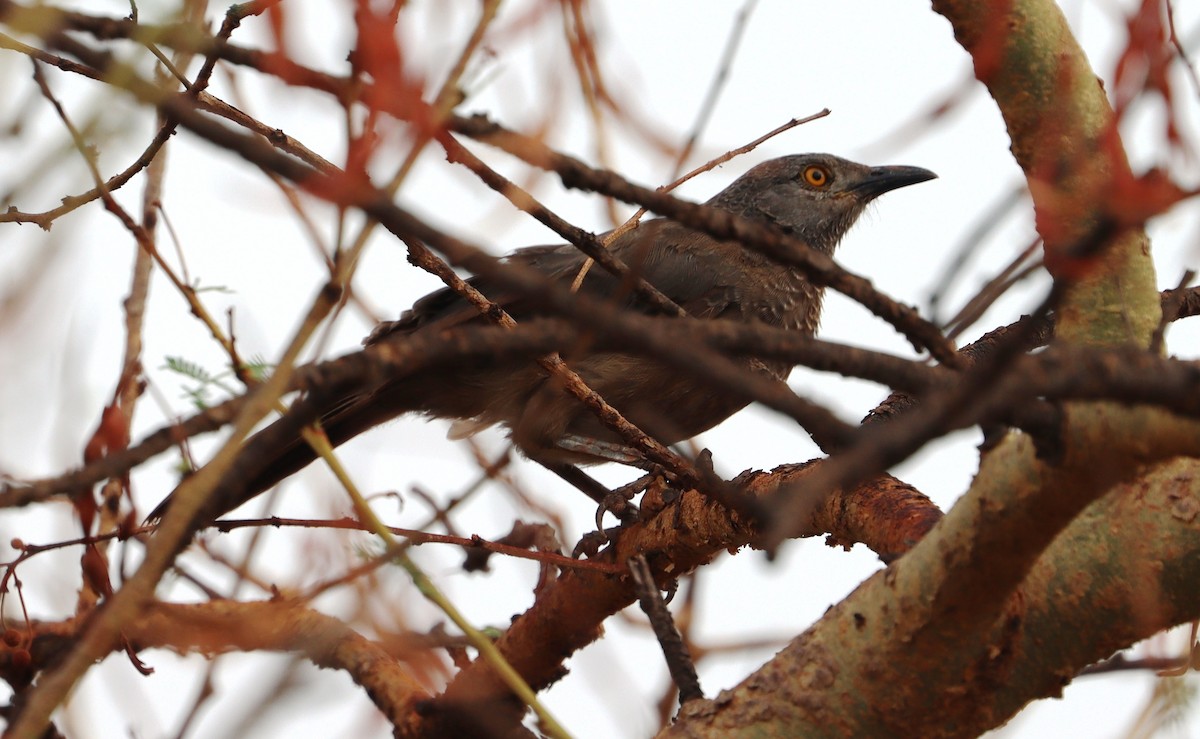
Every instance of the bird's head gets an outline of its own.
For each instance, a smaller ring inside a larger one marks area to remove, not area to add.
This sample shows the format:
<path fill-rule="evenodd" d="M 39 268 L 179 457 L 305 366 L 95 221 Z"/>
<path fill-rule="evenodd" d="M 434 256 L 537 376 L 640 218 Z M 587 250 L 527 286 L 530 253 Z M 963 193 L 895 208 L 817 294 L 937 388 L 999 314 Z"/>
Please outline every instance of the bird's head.
<path fill-rule="evenodd" d="M 919 167 L 905 166 L 870 167 L 827 154 L 800 154 L 782 157 L 758 164 L 709 201 L 710 204 L 755 220 L 771 222 L 780 228 L 805 240 L 811 246 L 828 254 L 832 251 L 869 202 L 888 191 L 937 178 L 933 172 Z"/>

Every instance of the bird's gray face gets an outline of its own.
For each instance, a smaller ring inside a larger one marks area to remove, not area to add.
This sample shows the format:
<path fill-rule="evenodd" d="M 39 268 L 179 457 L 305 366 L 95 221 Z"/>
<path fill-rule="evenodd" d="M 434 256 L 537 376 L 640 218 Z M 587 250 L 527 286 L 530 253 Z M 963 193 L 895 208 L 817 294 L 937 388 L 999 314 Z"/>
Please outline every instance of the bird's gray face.
<path fill-rule="evenodd" d="M 757 165 L 712 199 L 710 203 L 756 220 L 765 220 L 803 239 L 815 248 L 830 253 L 870 201 L 889 191 L 935 178 L 935 174 L 922 168 L 906 166 L 870 167 L 826 154 L 801 154 L 774 159 Z"/>

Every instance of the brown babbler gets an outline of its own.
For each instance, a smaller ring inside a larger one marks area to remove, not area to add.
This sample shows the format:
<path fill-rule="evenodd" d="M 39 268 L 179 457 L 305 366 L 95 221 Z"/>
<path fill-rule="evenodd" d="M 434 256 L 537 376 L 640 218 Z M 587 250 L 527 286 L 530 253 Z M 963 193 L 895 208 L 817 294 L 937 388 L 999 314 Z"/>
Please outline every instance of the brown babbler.
<path fill-rule="evenodd" d="M 530 457 L 557 467 L 621 459 L 621 440 L 531 360 L 483 363 L 389 381 L 347 398 L 322 418 L 322 425 L 334 446 L 408 411 L 461 420 L 460 428 L 476 429 L 498 423 L 508 427 L 514 444 Z M 811 335 L 817 331 L 824 291 L 798 272 L 736 242 L 721 240 L 668 219 L 657 217 L 612 240 L 610 251 L 694 318 L 758 322 Z M 870 167 L 826 154 L 799 154 L 761 162 L 706 202 L 709 206 L 778 228 L 829 256 L 870 201 L 891 190 L 936 178 L 929 170 L 907 166 Z M 713 392 L 712 386 L 647 357 L 598 350 L 567 358 L 569 366 L 625 417 L 667 445 L 687 439 L 716 425 L 746 405 L 743 396 Z M 440 330 L 463 323 L 484 320 L 470 304 L 447 288 L 421 298 L 396 321 L 381 324 L 364 343 L 369 344 L 397 335 Z M 224 514 L 312 462 L 315 454 L 299 440 L 266 460 L 254 477 L 223 491 L 206 508 L 207 519 Z M 575 280 L 587 257 L 571 245 L 524 248 L 507 257 L 564 284 Z M 538 316 L 537 309 L 517 296 L 507 298 L 485 279 L 474 278 L 474 287 L 501 303 L 518 321 Z M 600 297 L 619 294 L 620 279 L 596 267 L 588 272 L 580 290 Z M 782 380 L 791 372 L 787 363 L 749 358 L 739 361 Z M 648 310 L 637 294 L 627 291 L 626 307 Z"/>

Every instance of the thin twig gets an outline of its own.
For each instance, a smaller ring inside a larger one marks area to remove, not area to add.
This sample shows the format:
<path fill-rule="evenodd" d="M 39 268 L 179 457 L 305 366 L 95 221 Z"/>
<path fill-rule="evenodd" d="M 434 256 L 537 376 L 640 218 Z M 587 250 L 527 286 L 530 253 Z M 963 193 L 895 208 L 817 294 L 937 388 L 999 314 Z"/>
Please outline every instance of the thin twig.
<path fill-rule="evenodd" d="M 681 705 L 690 701 L 703 699 L 704 695 L 688 648 L 675 624 L 670 612 L 664 603 L 645 555 L 639 554 L 628 561 L 629 572 L 636 586 L 638 600 L 643 611 L 647 615 L 664 655 L 670 673 L 679 693 L 679 701 Z"/>

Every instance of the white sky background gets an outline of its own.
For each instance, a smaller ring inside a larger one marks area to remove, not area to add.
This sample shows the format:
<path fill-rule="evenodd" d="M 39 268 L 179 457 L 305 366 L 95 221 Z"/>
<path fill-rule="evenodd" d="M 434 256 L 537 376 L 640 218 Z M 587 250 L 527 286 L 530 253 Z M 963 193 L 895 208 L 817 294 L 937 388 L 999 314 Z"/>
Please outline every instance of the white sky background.
<path fill-rule="evenodd" d="M 704 200 L 758 161 L 793 152 L 826 151 L 871 164 L 910 164 L 933 169 L 941 179 L 883 196 L 844 242 L 837 259 L 894 297 L 925 309 L 939 276 L 984 212 L 1022 181 L 995 105 L 977 82 L 950 114 L 898 144 L 892 136 L 970 78 L 970 60 L 926 3 L 761 1 L 753 14 L 722 97 L 689 167 L 759 136 L 788 120 L 830 107 L 832 116 L 794 130 L 682 188 L 683 197 Z M 0 329 L 0 472 L 20 477 L 48 476 L 74 465 L 116 378 L 132 240 L 96 205 L 60 221 L 48 235 L 29 225 L 0 229 L 0 300 L 10 301 L 35 285 Z M 202 294 L 215 316 L 234 308 L 240 351 L 274 360 L 325 277 L 308 240 L 273 185 L 239 161 L 181 131 L 171 143 L 165 206 L 195 280 L 228 290 Z M 601 64 L 618 98 L 670 140 L 681 141 L 692 125 L 741 2 L 598 3 L 594 8 Z M 704 570 L 698 634 L 715 642 L 796 635 L 881 565 L 861 546 L 847 553 L 811 540 L 787 544 L 776 563 L 747 551 Z M 496 56 L 478 68 L 462 112 L 483 111 L 517 130 L 531 130 L 552 103 L 570 113 L 556 124 L 550 144 L 595 163 L 594 135 L 581 107 L 554 13 L 537 29 L 513 29 L 512 18 L 533 3 L 507 2 L 490 45 Z M 646 736 L 668 676 L 653 639 L 613 618 L 608 637 L 572 658 L 570 675 L 545 695 L 551 709 L 577 737 Z M 153 652 L 144 656 L 160 673 L 144 680 L 118 655 L 92 674 L 76 694 L 80 712 L 62 723 L 73 737 L 125 735 L 129 715 L 137 736 L 172 735 L 199 687 L 200 661 Z M 435 225 L 497 252 L 558 239 L 430 149 L 398 201 Z M 365 490 L 421 488 L 444 500 L 475 478 L 462 446 L 444 440 L 444 425 L 404 419 L 346 446 L 345 456 Z M 1149 675 L 1079 679 L 1061 700 L 1036 703 L 1006 730 L 1013 736 L 1121 736 L 1149 692 Z M 387 728 L 346 676 L 301 666 L 305 687 L 293 712 L 268 712 L 253 734 L 290 737 L 319 725 L 330 736 L 387 736 Z M 503 624 L 529 604 L 534 568 L 495 558 L 491 575 L 463 575 L 458 550 L 423 547 L 415 555 L 477 624 Z M 160 369 L 166 356 L 183 356 L 217 372 L 223 360 L 165 280 L 157 279 L 152 290 L 144 360 L 155 392 L 177 413 L 189 412 L 177 379 Z M 818 451 L 794 423 L 752 407 L 702 437 L 722 474 L 810 459 Z M 339 163 L 343 137 L 338 109 L 317 94 L 278 86 L 242 71 L 237 85 L 248 112 Z M 416 2 L 407 26 L 412 57 L 437 83 L 465 40 L 477 2 Z M 220 736 L 268 690 L 285 658 L 232 658 L 217 670 L 216 693 L 191 735 Z M 438 283 L 406 264 L 402 247 L 382 236 L 368 250 L 355 286 L 387 319 Z M 894 472 L 948 508 L 975 471 L 977 430 L 933 445 Z M 134 127 L 138 135 L 104 149 L 105 174 L 124 168 L 153 130 L 150 119 L 104 89 L 50 74 L 79 122 L 99 107 L 107 130 Z M 342 74 L 352 30 L 321 1 L 289 0 L 293 53 L 314 66 Z M 324 558 L 362 540 L 325 532 L 268 532 L 270 565 L 282 582 L 310 582 L 330 573 Z M 981 247 L 942 310 L 954 310 L 1033 238 L 1030 210 L 1025 203 Z M 1175 286 L 1183 269 L 1197 264 L 1197 206 L 1190 203 L 1151 225 L 1161 287 Z M 1099 75 L 1108 79 L 1124 42 L 1119 3 L 1064 4 Z M 908 355 L 912 350 L 890 327 L 846 299 L 829 294 L 821 337 Z M 61 617 L 73 608 L 72 591 L 50 575 L 73 570 L 77 551 L 33 560 L 20 571 L 35 615 Z M 796 371 L 791 383 L 854 422 L 886 395 L 879 387 Z M 1159 109 L 1151 105 L 1135 116 L 1126 141 L 1138 166 L 1170 164 L 1190 186 L 1200 181 L 1195 161 L 1163 161 Z M 30 129 L 0 142 L 6 173 L 21 173 L 64 136 L 44 104 Z M 494 489 L 474 499 L 457 519 L 463 533 L 500 537 L 515 516 L 536 517 Z M 638 183 L 663 184 L 671 165 L 615 128 L 610 166 Z M 572 222 L 598 232 L 610 227 L 596 197 L 565 192 L 552 177 L 542 177 L 534 195 Z M 327 474 L 314 469 L 292 484 L 270 510 L 281 515 L 325 515 L 334 496 Z M 527 489 L 570 511 L 572 536 L 590 527 L 591 502 L 524 462 L 516 471 Z M 77 533 L 65 510 L 59 520 L 24 511 L 0 517 L 0 543 L 16 535 L 38 544 Z M 708 696 L 735 684 L 776 650 L 771 648 L 701 663 L 701 682 Z M 1041 300 L 1044 279 L 998 302 L 962 341 L 1014 320 Z M 29 87 L 27 60 L 0 54 L 0 75 L 19 95 L 0 100 L 0 121 L 17 118 Z M 170 489 L 171 454 L 134 480 L 139 504 L 146 511 Z M 54 206 L 61 195 L 86 189 L 82 176 L 21 192 L 14 204 L 27 211 Z M 370 323 L 351 311 L 339 320 L 324 356 L 354 350 Z M 391 572 L 377 608 L 385 614 L 391 597 L 436 622 L 401 576 Z M 163 424 L 163 412 L 149 395 L 139 408 L 135 438 Z M 401 527 L 425 520 L 429 510 L 409 495 L 403 512 L 380 506 Z M 1167 335 L 1172 352 L 1196 357 L 1195 329 L 1181 325 Z M 520 183 L 528 169 L 469 141 L 471 148 Z M 262 21 L 249 20 L 233 39 L 246 45 L 266 45 Z M 1185 40 L 1200 21 L 1196 8 L 1179 3 L 1176 20 Z M 42 254 L 57 248 L 48 276 L 35 283 L 28 272 Z M 1190 130 L 1195 141 L 1196 101 L 1181 84 Z M 127 6 L 96 2 L 79 8 L 120 16 Z M 332 238 L 328 208 L 313 206 L 324 239 Z M 137 213 L 141 184 L 122 190 L 121 201 Z M 232 101 L 228 75 L 217 73 L 212 91 Z M 598 469 L 608 483 L 631 479 L 627 469 Z M 234 534 L 214 543 L 231 554 L 244 539 Z M 143 20 L 174 7 L 142 4 Z M 186 559 L 215 583 L 227 576 Z M 197 591 L 180 584 L 172 595 L 194 600 Z M 319 604 L 337 614 L 347 601 L 330 599 Z M 491 451 L 503 448 L 499 434 L 481 440 Z"/>

